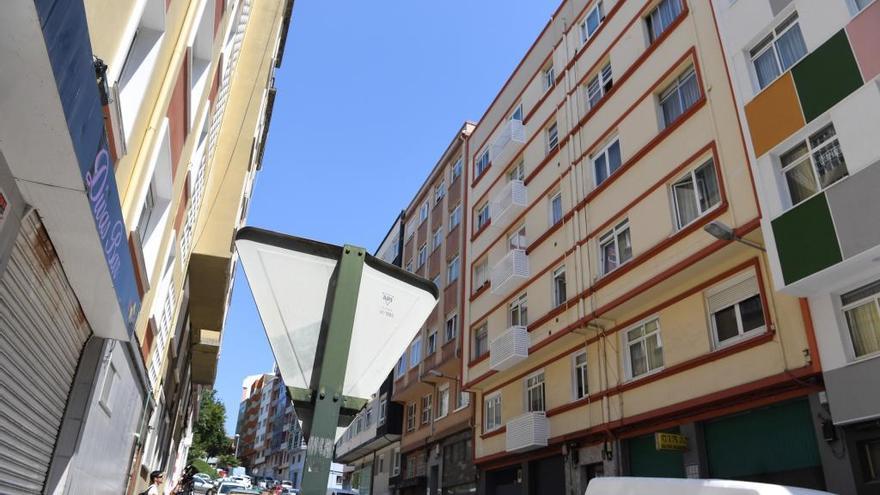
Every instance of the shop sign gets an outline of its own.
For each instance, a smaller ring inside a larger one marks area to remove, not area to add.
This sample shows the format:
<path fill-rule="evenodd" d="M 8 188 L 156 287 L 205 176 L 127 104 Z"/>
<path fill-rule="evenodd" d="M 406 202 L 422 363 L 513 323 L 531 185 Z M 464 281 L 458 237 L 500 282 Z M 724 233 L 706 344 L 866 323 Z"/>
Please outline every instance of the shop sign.
<path fill-rule="evenodd" d="M 136 320 L 139 312 L 141 301 L 137 288 L 134 269 L 128 243 L 128 235 L 123 218 L 111 159 L 105 143 L 102 139 L 102 143 L 91 167 L 84 171 L 83 177 L 93 217 L 117 298 L 129 335 L 133 334 Z"/>
<path fill-rule="evenodd" d="M 658 432 L 660 433 L 655 433 L 655 448 L 659 451 L 685 451 L 688 447 L 688 440 L 686 436 L 678 434 Z"/>

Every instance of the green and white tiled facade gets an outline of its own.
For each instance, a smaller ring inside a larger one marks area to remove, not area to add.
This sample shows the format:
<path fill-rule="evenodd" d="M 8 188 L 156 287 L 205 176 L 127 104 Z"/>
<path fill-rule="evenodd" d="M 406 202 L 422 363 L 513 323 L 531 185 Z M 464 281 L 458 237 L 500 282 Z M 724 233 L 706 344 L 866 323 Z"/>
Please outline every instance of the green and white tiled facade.
<path fill-rule="evenodd" d="M 846 450 L 846 464 L 837 475 L 850 477 L 847 493 L 874 493 L 880 480 L 880 438 L 880 352 L 880 77 L 880 0 L 712 0 L 736 98 L 762 215 L 762 228 L 776 287 L 808 301 L 817 341 L 827 395 L 828 416 L 841 437 L 830 441 Z"/>

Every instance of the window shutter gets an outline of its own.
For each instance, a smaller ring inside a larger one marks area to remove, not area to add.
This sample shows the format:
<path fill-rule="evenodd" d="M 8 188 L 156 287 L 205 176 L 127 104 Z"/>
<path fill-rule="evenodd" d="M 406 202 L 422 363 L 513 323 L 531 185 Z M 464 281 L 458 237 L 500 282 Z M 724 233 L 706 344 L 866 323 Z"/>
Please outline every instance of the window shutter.
<path fill-rule="evenodd" d="M 708 296 L 708 303 L 710 314 L 719 310 L 732 305 L 747 298 L 759 293 L 758 283 L 754 273 L 750 272 L 745 278 L 715 293 Z"/>

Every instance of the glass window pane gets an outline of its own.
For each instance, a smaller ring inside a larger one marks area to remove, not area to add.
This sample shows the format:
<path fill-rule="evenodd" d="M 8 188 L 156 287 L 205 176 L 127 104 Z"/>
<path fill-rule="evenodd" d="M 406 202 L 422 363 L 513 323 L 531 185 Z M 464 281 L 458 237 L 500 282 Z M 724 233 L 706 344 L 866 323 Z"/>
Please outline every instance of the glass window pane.
<path fill-rule="evenodd" d="M 645 328 L 642 324 L 640 326 L 632 329 L 627 332 L 627 337 L 630 342 L 637 339 L 645 334 Z"/>
<path fill-rule="evenodd" d="M 876 301 L 872 301 L 852 309 L 846 311 L 845 314 L 853 347 L 855 356 L 858 357 L 880 351 L 880 313 L 878 313 L 878 306 Z"/>
<path fill-rule="evenodd" d="M 739 303 L 740 309 L 740 314 L 744 333 L 763 326 L 764 322 L 763 306 L 759 295 L 756 295 Z"/>
<path fill-rule="evenodd" d="M 648 349 L 648 361 L 649 369 L 653 370 L 663 366 L 662 346 L 660 345 L 659 336 L 655 334 L 647 338 L 645 342 L 646 342 Z"/>
<path fill-rule="evenodd" d="M 687 178 L 673 185 L 673 193 L 678 221 L 680 227 L 687 225 L 699 216 L 699 211 L 697 205 L 692 177 L 688 176 Z"/>
<path fill-rule="evenodd" d="M 632 258 L 632 248 L 630 240 L 630 231 L 628 227 L 627 229 L 619 233 L 617 237 L 618 242 L 619 262 L 621 264 L 626 261 Z"/>
<path fill-rule="evenodd" d="M 814 161 L 819 175 L 819 181 L 823 189 L 827 187 L 848 175 L 848 171 L 846 165 L 840 146 L 839 141 L 835 139 L 832 143 L 820 149 L 813 154 Z"/>
<path fill-rule="evenodd" d="M 763 88 L 778 77 L 780 73 L 774 52 L 770 49 L 754 59 L 754 65 L 760 89 Z"/>
<path fill-rule="evenodd" d="M 609 147 L 607 151 L 607 157 L 609 169 L 609 175 L 615 172 L 619 168 L 621 164 L 621 160 L 620 145 L 618 140 L 615 140 Z"/>
<path fill-rule="evenodd" d="M 699 198 L 700 207 L 700 211 L 704 212 L 716 204 L 720 201 L 720 197 L 715 168 L 713 162 L 710 161 L 696 170 L 695 175 L 697 183 L 697 190 Z"/>
<path fill-rule="evenodd" d="M 608 273 L 616 268 L 618 263 L 617 258 L 617 254 L 615 249 L 614 242 L 608 242 L 602 246 L 602 250 L 603 266 L 604 273 Z"/>
<path fill-rule="evenodd" d="M 801 163 L 791 168 L 785 172 L 786 180 L 788 187 L 792 204 L 795 205 L 816 193 L 818 189 L 816 183 L 814 172 L 809 160 L 803 160 Z"/>
<path fill-rule="evenodd" d="M 594 159 L 594 165 L 596 180 L 596 185 L 599 185 L 606 180 L 608 176 L 606 164 L 606 157 L 604 153 L 603 153 Z"/>
<path fill-rule="evenodd" d="M 682 111 L 683 111 L 691 107 L 700 97 L 700 89 L 697 81 L 695 72 L 691 71 L 680 84 L 680 89 L 682 101 Z"/>
<path fill-rule="evenodd" d="M 848 305 L 876 294 L 880 294 L 880 280 L 878 280 L 842 295 L 841 300 L 843 305 Z"/>
<path fill-rule="evenodd" d="M 645 350 L 644 343 L 640 342 L 635 344 L 630 345 L 630 359 L 632 376 L 638 376 L 647 372 L 647 359 L 645 355 Z"/>
<path fill-rule="evenodd" d="M 681 113 L 680 106 L 679 95 L 677 91 L 674 91 L 661 102 L 662 111 L 664 120 L 664 126 L 666 126 L 673 122 Z"/>
<path fill-rule="evenodd" d="M 717 336 L 719 342 L 723 342 L 739 335 L 738 326 L 734 306 L 730 306 L 719 311 L 713 314 Z"/>
<path fill-rule="evenodd" d="M 778 51 L 780 62 L 782 65 L 781 70 L 784 71 L 791 67 L 796 62 L 802 58 L 807 52 L 799 24 L 795 25 L 779 37 L 776 42 L 776 47 Z"/>

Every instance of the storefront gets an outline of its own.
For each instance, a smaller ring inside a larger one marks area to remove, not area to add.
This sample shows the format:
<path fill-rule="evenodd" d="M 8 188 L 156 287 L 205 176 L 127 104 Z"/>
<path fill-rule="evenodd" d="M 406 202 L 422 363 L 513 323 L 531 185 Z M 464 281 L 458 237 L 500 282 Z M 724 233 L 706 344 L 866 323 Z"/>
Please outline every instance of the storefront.
<path fill-rule="evenodd" d="M 650 477 L 685 478 L 685 473 L 683 451 L 681 450 L 658 448 L 656 433 L 632 438 L 625 441 L 629 476 Z M 676 428 L 662 432 L 676 435 L 681 432 Z"/>

